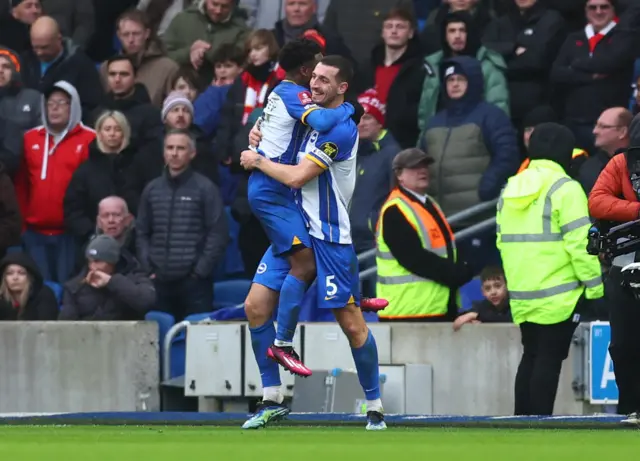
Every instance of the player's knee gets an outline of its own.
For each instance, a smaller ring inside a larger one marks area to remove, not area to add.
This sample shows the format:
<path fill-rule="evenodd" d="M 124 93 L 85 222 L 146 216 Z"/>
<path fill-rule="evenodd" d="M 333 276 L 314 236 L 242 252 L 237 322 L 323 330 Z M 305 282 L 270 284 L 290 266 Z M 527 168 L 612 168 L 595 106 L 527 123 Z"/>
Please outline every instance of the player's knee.
<path fill-rule="evenodd" d="M 244 304 L 244 309 L 248 319 L 251 324 L 262 324 L 267 321 L 270 317 L 270 313 L 264 303 L 260 303 L 255 300 L 252 296 L 248 296 Z"/>
<path fill-rule="evenodd" d="M 316 277 L 316 268 L 314 255 L 312 249 L 306 248 L 299 251 L 292 255 L 291 262 L 291 272 L 296 278 L 310 284 Z"/>
<path fill-rule="evenodd" d="M 361 347 L 366 342 L 368 334 L 368 329 L 364 320 L 361 314 L 359 315 L 350 312 L 348 313 L 345 312 L 346 315 L 339 316 L 339 321 L 341 328 L 348 339 L 351 347 L 356 348 Z"/>

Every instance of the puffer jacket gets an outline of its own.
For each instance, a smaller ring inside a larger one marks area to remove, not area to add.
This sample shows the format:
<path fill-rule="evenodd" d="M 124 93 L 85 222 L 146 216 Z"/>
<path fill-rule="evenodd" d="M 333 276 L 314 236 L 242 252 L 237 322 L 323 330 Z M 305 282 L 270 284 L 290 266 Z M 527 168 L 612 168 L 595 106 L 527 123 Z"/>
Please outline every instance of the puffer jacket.
<path fill-rule="evenodd" d="M 419 143 L 420 147 L 431 155 L 436 161 L 431 167 L 430 194 L 439 204 L 447 216 L 482 202 L 496 198 L 507 179 L 517 171 L 519 164 L 519 153 L 515 131 L 507 115 L 495 105 L 483 101 L 483 76 L 480 62 L 472 57 L 460 56 L 446 62 L 455 63 L 462 68 L 468 80 L 468 88 L 464 96 L 457 100 L 450 100 L 446 94 L 446 86 L 442 87 L 445 109 L 431 118 Z"/>
<path fill-rule="evenodd" d="M 168 172 L 148 184 L 143 193 L 140 201 L 136 223 L 138 259 L 148 273 L 155 274 L 158 280 L 166 281 L 177 280 L 191 276 L 205 279 L 212 276 L 214 266 L 224 254 L 229 235 L 221 196 L 217 187 L 208 179 L 189 168 L 178 176 L 172 178 Z"/>

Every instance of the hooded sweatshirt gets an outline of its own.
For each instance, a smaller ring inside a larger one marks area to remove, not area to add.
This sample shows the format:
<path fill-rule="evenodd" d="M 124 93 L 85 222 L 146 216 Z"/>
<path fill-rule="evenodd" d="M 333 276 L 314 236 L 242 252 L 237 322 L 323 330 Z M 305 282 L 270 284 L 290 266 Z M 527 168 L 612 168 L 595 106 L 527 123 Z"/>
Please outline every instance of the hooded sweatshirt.
<path fill-rule="evenodd" d="M 35 263 L 29 255 L 25 253 L 13 253 L 6 256 L 0 263 L 0 274 L 3 282 L 5 269 L 10 265 L 17 265 L 23 267 L 29 275 L 31 280 L 30 293 L 26 304 L 21 311 L 12 301 L 0 297 L 0 321 L 5 320 L 19 320 L 36 321 L 57 320 L 59 309 L 56 297 L 51 288 L 44 284 L 42 276 Z"/>
<path fill-rule="evenodd" d="M 57 134 L 53 133 L 44 114 L 42 118 L 43 125 L 28 131 L 24 137 L 24 154 L 15 181 L 16 191 L 24 224 L 27 228 L 46 235 L 58 235 L 64 232 L 63 200 L 70 180 L 77 167 L 88 158 L 89 145 L 95 138 L 95 131 L 87 127 L 80 122 L 82 115 L 79 97 L 74 87 L 66 81 L 56 82 L 52 90 L 58 89 L 68 94 L 71 98 L 69 122 L 64 130 Z M 42 98 L 42 113 L 46 114 L 46 98 Z"/>
<path fill-rule="evenodd" d="M 11 49 L 0 47 L 0 60 L 4 60 L 8 62 L 12 68 L 12 78 L 8 85 L 4 87 L 0 87 L 0 114 L 18 125 L 23 132 L 35 127 L 41 123 L 41 114 L 40 93 L 35 90 L 24 87 L 21 74 L 22 68 L 21 62 L 17 53 Z"/>

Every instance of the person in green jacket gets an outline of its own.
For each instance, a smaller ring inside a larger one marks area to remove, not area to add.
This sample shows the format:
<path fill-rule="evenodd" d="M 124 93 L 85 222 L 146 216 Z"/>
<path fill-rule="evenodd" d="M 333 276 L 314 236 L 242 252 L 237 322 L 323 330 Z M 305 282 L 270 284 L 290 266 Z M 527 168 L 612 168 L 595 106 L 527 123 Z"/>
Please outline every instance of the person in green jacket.
<path fill-rule="evenodd" d="M 250 31 L 241 10 L 237 8 L 235 0 L 199 0 L 174 18 L 162 37 L 168 56 L 182 66 L 192 67 L 197 70 L 203 82 L 207 84 L 212 80 L 214 73 L 212 62 L 214 53 L 224 44 L 235 44 L 240 48 L 244 48 L 245 41 Z"/>
<path fill-rule="evenodd" d="M 552 415 L 563 361 L 568 357 L 572 336 L 590 300 L 602 299 L 604 292 L 599 259 L 586 252 L 588 231 L 591 226 L 586 196 L 580 184 L 568 176 L 575 139 L 569 128 L 555 123 L 543 123 L 536 127 L 530 139 L 529 150 L 530 164 L 524 171 L 510 178 L 500 197 L 496 216 L 497 234 L 497 246 L 500 252 L 508 285 L 511 310 L 514 323 L 519 325 L 522 337 L 523 353 L 515 381 L 515 415 Z"/>
<path fill-rule="evenodd" d="M 484 100 L 497 106 L 505 111 L 509 116 L 509 97 L 508 86 L 505 74 L 507 68 L 506 63 L 500 54 L 481 45 L 480 36 L 469 13 L 458 11 L 447 15 L 443 27 L 442 50 L 426 57 L 425 64 L 427 75 L 424 81 L 418 112 L 418 122 L 420 131 L 424 132 L 429 120 L 442 106 L 440 86 L 441 82 L 441 63 L 453 56 L 464 55 L 474 57 L 480 61 L 485 83 Z"/>

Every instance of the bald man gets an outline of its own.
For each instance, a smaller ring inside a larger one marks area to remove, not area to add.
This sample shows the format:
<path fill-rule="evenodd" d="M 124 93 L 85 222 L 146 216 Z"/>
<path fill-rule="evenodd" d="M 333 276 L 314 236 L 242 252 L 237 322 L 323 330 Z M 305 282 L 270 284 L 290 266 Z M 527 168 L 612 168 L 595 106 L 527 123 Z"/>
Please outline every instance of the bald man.
<path fill-rule="evenodd" d="M 586 193 L 589 194 L 602 170 L 603 170 L 609 161 L 615 154 L 625 150 L 629 147 L 630 139 L 630 133 L 629 129 L 633 116 L 631 112 L 623 107 L 616 107 L 605 110 L 600 116 L 593 130 L 595 150 L 590 157 L 581 167 L 577 178 L 583 187 Z"/>
<path fill-rule="evenodd" d="M 57 21 L 49 16 L 42 16 L 33 23 L 30 33 L 31 47 L 23 56 L 23 68 L 22 77 L 26 86 L 44 92 L 56 82 L 62 80 L 69 82 L 77 89 L 81 101 L 83 121 L 89 120 L 91 111 L 101 104 L 104 96 L 100 78 L 95 65 L 86 54 L 69 39 L 62 36 Z"/>

